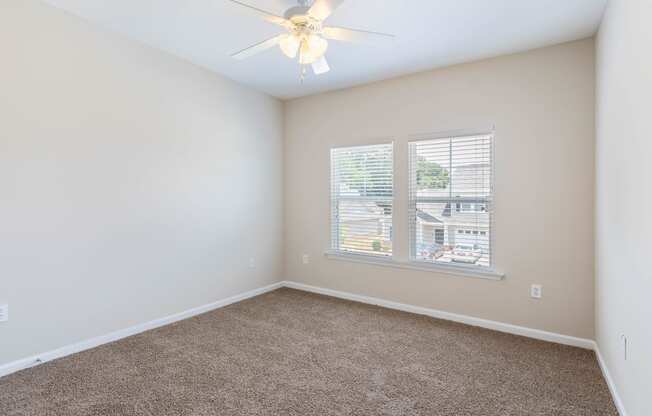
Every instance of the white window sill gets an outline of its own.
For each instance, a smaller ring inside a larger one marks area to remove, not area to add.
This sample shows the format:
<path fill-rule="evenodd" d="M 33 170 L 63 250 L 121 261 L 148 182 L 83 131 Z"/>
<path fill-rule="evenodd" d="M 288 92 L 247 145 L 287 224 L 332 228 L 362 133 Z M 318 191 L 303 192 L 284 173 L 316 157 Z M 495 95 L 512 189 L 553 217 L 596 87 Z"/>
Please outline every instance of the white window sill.
<path fill-rule="evenodd" d="M 445 274 L 457 276 L 495 280 L 503 280 L 506 274 L 497 272 L 493 270 L 481 269 L 472 269 L 461 267 L 415 261 L 404 262 L 400 262 L 388 257 L 350 253 L 333 250 L 328 250 L 324 254 L 328 259 L 360 263 L 388 267 L 411 270 L 425 271 L 435 273 Z"/>

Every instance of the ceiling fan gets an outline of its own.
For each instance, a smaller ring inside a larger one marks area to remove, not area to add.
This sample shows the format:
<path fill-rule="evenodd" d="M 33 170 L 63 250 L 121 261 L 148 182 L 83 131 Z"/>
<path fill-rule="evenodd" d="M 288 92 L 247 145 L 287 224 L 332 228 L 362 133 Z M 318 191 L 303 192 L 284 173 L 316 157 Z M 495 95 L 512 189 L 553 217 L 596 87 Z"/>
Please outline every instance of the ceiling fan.
<path fill-rule="evenodd" d="M 301 66 L 301 78 L 303 82 L 306 66 L 311 65 L 315 75 L 324 74 L 330 70 L 325 54 L 329 46 L 328 39 L 346 42 L 357 42 L 366 43 L 393 39 L 395 35 L 337 27 L 324 27 L 324 22 L 345 0 L 298 0 L 298 5 L 287 10 L 283 17 L 265 11 L 237 0 L 229 0 L 255 14 L 262 19 L 285 28 L 287 32 L 274 37 L 237 52 L 231 55 L 235 59 L 245 59 L 278 45 L 283 53 L 289 58 L 294 59 L 298 58 L 298 62 Z"/>

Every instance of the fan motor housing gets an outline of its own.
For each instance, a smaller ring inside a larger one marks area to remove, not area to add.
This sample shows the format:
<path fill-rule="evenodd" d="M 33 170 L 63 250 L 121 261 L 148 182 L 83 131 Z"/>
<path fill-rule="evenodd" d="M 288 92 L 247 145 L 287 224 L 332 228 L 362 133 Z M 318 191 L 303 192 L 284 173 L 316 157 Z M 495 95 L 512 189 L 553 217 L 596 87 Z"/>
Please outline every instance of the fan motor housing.
<path fill-rule="evenodd" d="M 287 10 L 284 15 L 285 19 L 290 20 L 294 17 L 303 16 L 307 16 L 310 7 L 304 6 L 296 6 Z"/>

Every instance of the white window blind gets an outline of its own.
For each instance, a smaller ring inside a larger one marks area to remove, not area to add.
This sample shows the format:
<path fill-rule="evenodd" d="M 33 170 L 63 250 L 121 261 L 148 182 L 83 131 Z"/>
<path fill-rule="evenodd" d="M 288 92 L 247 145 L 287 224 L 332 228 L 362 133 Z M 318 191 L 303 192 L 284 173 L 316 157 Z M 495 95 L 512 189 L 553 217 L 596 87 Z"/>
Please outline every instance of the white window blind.
<path fill-rule="evenodd" d="M 493 134 L 478 135 L 409 142 L 410 187 L 409 192 L 410 254 L 412 260 L 470 268 L 493 268 L 492 253 L 493 165 Z"/>
<path fill-rule="evenodd" d="M 393 143 L 375 145 L 331 149 L 331 220 L 332 228 L 331 233 L 332 249 L 337 251 L 379 256 L 392 256 L 393 171 Z"/>

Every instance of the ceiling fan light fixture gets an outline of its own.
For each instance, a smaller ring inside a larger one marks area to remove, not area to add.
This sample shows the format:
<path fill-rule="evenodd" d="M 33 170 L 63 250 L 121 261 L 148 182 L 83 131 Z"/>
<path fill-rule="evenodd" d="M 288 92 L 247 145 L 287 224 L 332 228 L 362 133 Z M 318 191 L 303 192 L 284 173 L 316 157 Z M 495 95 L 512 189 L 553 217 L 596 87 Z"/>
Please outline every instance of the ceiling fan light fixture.
<path fill-rule="evenodd" d="M 298 52 L 301 45 L 301 39 L 295 34 L 289 34 L 282 39 L 279 44 L 280 48 L 285 55 L 293 60 L 296 57 Z"/>
<path fill-rule="evenodd" d="M 298 62 L 301 66 L 302 81 L 307 70 L 306 66 L 311 65 L 314 73 L 318 75 L 326 73 L 331 69 L 325 55 L 329 47 L 328 39 L 345 42 L 363 42 L 377 40 L 388 40 L 395 37 L 392 35 L 370 31 L 350 29 L 339 27 L 324 27 L 324 21 L 346 0 L 296 0 L 298 5 L 287 10 L 283 17 L 244 3 L 248 0 L 229 0 L 233 3 L 267 21 L 275 24 L 285 29 L 286 33 L 278 35 L 232 54 L 232 58 L 240 60 L 245 59 L 277 46 L 281 49 L 282 53 L 291 59 L 298 58 Z"/>

